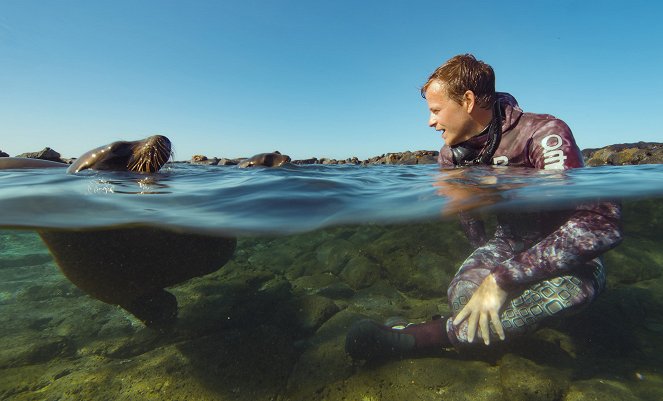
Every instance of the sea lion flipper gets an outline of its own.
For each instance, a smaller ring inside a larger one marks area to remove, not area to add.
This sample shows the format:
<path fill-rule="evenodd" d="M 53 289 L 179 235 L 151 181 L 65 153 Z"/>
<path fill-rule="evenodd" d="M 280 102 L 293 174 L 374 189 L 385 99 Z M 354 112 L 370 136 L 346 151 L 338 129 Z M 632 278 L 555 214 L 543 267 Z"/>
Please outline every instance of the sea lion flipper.
<path fill-rule="evenodd" d="M 152 292 L 144 295 L 127 304 L 120 306 L 131 313 L 143 322 L 147 327 L 162 329 L 168 328 L 173 326 L 177 318 L 178 304 L 175 296 L 163 289 L 156 289 Z"/>

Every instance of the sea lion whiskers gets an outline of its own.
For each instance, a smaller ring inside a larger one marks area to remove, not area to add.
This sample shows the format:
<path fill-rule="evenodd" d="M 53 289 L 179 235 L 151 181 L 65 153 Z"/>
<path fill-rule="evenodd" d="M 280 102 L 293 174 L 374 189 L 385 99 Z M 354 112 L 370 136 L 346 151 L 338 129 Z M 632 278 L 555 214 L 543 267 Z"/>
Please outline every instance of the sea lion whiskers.
<path fill-rule="evenodd" d="M 169 140 L 162 136 L 158 135 L 150 138 L 143 145 L 134 149 L 130 160 L 127 167 L 129 171 L 140 172 L 147 172 L 152 173 L 158 171 L 172 156 L 172 152 Z"/>

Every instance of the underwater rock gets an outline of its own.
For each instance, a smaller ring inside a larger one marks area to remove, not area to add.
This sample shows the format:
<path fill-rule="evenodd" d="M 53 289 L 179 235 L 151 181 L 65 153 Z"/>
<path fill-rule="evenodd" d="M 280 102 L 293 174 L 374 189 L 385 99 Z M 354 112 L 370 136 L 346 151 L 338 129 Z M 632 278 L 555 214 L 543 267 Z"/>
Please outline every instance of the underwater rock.
<path fill-rule="evenodd" d="M 295 311 L 295 316 L 300 328 L 306 332 L 313 332 L 319 328 L 322 324 L 339 311 L 339 307 L 334 302 L 328 298 L 316 295 L 305 295 L 292 301 Z"/>
<path fill-rule="evenodd" d="M 440 356 L 423 357 L 404 360 L 388 360 L 377 363 L 368 363 L 356 366 L 354 374 L 346 380 L 331 383 L 319 389 L 312 399 L 333 401 L 352 400 L 372 401 L 392 400 L 469 401 L 512 401 L 502 395 L 499 380 L 498 368 L 481 361 L 467 361 L 454 359 L 454 352 L 440 352 Z"/>
<path fill-rule="evenodd" d="M 430 224 L 424 224 L 413 226 L 394 226 L 372 241 L 365 247 L 366 255 L 381 264 L 383 278 L 402 291 L 411 291 L 420 295 L 437 296 L 444 296 L 446 292 L 446 286 L 464 259 L 470 254 L 472 250 L 457 224 L 448 222 L 438 222 Z"/>
<path fill-rule="evenodd" d="M 369 313 L 383 319 L 394 315 L 395 310 L 399 312 L 409 307 L 407 298 L 389 283 L 384 280 L 379 280 L 373 286 L 357 291 L 350 301 L 353 310 L 363 313 Z"/>
<path fill-rule="evenodd" d="M 330 298 L 336 300 L 350 299 L 355 293 L 355 291 L 345 283 L 339 281 L 328 285 L 319 289 L 314 293 L 316 294 Z"/>
<path fill-rule="evenodd" d="M 416 255 L 412 259 L 412 275 L 410 279 L 412 285 L 416 287 L 419 294 L 433 297 L 438 296 L 444 296 L 457 266 L 439 254 L 434 252 L 424 250 Z"/>
<path fill-rule="evenodd" d="M 44 363 L 56 358 L 70 356 L 76 352 L 75 346 L 70 338 L 56 336 L 42 337 L 36 334 L 29 334 L 27 333 L 22 336 L 3 337 L 3 347 L 0 348 L 0 368 L 15 367 Z"/>
<path fill-rule="evenodd" d="M 350 242 L 344 239 L 333 239 L 323 243 L 317 250 L 316 254 L 316 258 L 319 263 L 316 267 L 314 271 L 307 271 L 308 274 L 322 273 L 327 272 L 337 275 L 339 274 L 347 262 L 352 256 L 355 250 L 355 246 Z"/>
<path fill-rule="evenodd" d="M 0 230 L 0 269 L 18 267 L 37 266 L 54 261 L 52 257 L 37 234 L 31 231 L 8 231 Z"/>
<path fill-rule="evenodd" d="M 501 360 L 499 364 L 500 368 L 500 381 L 505 400 L 513 401 L 554 401 L 559 400 L 564 393 L 568 385 L 568 380 L 557 370 L 540 366 L 530 360 L 511 354 L 507 354 Z"/>
<path fill-rule="evenodd" d="M 374 284 L 380 277 L 381 269 L 378 264 L 366 257 L 359 255 L 361 256 L 356 256 L 349 260 L 340 274 L 340 277 L 351 287 L 355 289 L 360 289 L 368 287 Z"/>
<path fill-rule="evenodd" d="M 306 294 L 311 295 L 318 293 L 321 289 L 326 287 L 335 283 L 339 283 L 341 281 L 335 275 L 328 273 L 320 273 L 318 274 L 302 276 L 292 280 L 293 291 L 297 294 L 300 295 Z"/>
<path fill-rule="evenodd" d="M 341 311 L 324 323 L 310 340 L 309 345 L 297 361 L 288 379 L 286 390 L 286 399 L 312 401 L 318 399 L 324 399 L 320 395 L 321 390 L 328 386 L 332 386 L 351 376 L 353 372 L 351 361 L 344 350 L 345 335 L 351 323 L 360 318 L 357 314 L 346 311 Z"/>
<path fill-rule="evenodd" d="M 53 260 L 49 253 L 34 253 L 33 254 L 21 255 L 3 255 L 0 259 L 0 269 L 16 267 L 31 266 L 39 265 L 50 262 Z"/>
<path fill-rule="evenodd" d="M 256 250 L 248 257 L 249 264 L 254 268 L 261 269 L 281 273 L 288 269 L 290 269 L 295 257 L 291 249 L 275 245 Z"/>
<path fill-rule="evenodd" d="M 47 301 L 57 297 L 77 297 L 83 295 L 83 292 L 72 284 L 67 282 L 63 282 L 59 283 L 37 284 L 27 286 L 16 294 L 17 301 Z"/>
<path fill-rule="evenodd" d="M 597 400 L 604 401 L 635 401 L 642 400 L 642 398 L 635 396 L 631 390 L 623 383 L 606 379 L 595 379 L 583 381 L 573 382 L 562 401 L 593 401 Z"/>
<path fill-rule="evenodd" d="M 663 252 L 657 251 L 661 240 L 655 241 L 647 239 L 630 236 L 626 236 L 622 244 L 618 247 L 606 253 L 604 257 L 605 264 L 610 280 L 609 284 L 612 288 L 617 285 L 631 284 L 660 277 L 663 273 Z"/>
<path fill-rule="evenodd" d="M 279 277 L 274 277 L 274 278 L 264 283 L 258 290 L 261 296 L 263 296 L 278 302 L 289 300 L 292 296 L 292 287 L 291 283 L 287 280 L 283 278 Z"/>

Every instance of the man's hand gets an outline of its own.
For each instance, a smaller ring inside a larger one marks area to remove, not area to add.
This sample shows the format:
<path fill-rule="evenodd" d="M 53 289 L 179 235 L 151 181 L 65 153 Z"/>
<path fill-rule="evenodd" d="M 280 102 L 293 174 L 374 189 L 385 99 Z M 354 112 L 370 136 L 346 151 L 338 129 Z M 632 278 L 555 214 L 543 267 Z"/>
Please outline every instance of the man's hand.
<path fill-rule="evenodd" d="M 480 332 L 485 344 L 489 346 L 490 340 L 490 335 L 489 324 L 492 324 L 500 339 L 504 341 L 505 337 L 504 331 L 499 316 L 500 309 L 507 299 L 507 292 L 499 287 L 493 275 L 489 274 L 484 280 L 474 293 L 470 300 L 454 319 L 453 324 L 457 325 L 466 319 L 468 320 L 468 341 L 473 342 L 477 329 L 478 324 Z"/>

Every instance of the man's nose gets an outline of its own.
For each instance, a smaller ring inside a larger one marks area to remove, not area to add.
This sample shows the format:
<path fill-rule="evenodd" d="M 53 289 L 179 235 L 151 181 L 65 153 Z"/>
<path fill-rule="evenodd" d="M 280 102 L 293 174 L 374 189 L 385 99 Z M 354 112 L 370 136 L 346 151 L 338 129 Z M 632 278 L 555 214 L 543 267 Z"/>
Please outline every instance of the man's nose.
<path fill-rule="evenodd" d="M 429 117 L 429 119 L 428 123 L 429 127 L 435 127 L 437 123 L 437 121 L 434 114 L 432 112 Z"/>

